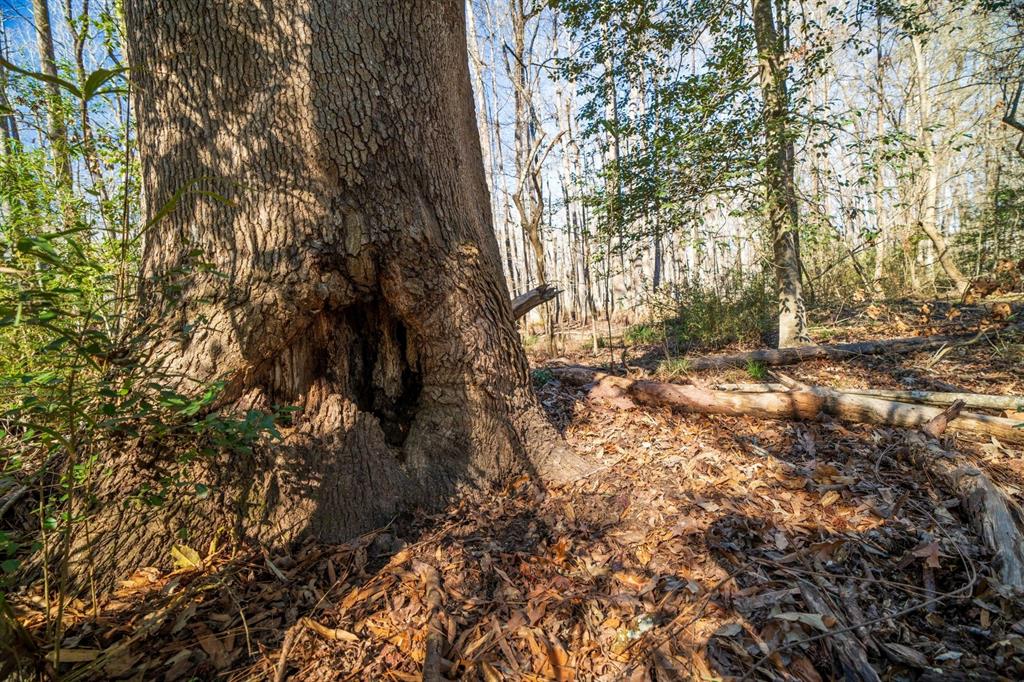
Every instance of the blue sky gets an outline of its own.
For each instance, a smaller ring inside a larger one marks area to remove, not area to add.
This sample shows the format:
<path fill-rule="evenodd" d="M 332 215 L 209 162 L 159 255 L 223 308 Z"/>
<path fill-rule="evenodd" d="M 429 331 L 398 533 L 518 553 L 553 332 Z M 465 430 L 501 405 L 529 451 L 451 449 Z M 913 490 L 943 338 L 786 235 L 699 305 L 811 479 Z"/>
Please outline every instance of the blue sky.
<path fill-rule="evenodd" d="M 31 5 L 30 0 L 0 0 L 0 11 L 4 12 L 5 21 L 10 21 L 19 17 L 26 17 L 31 15 Z"/>

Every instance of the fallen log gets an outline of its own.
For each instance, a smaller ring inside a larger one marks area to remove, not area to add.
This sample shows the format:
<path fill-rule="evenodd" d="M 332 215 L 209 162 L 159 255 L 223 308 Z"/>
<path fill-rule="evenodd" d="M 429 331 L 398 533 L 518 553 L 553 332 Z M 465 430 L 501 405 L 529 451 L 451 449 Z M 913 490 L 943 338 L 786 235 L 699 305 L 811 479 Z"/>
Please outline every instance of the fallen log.
<path fill-rule="evenodd" d="M 549 368 L 554 376 L 578 385 L 597 382 L 590 394 L 620 403 L 625 399 L 645 404 L 667 406 L 684 412 L 779 419 L 813 420 L 822 412 L 846 421 L 919 429 L 944 412 L 938 408 L 840 392 L 820 386 L 805 386 L 790 390 L 760 393 L 745 393 L 711 390 L 693 386 L 618 377 L 587 367 L 572 366 Z M 1006 442 L 1024 443 L 1024 422 L 976 413 L 963 413 L 950 421 L 948 428 L 954 432 L 984 438 L 994 436 Z"/>
<path fill-rule="evenodd" d="M 956 493 L 972 525 L 995 556 L 995 563 L 1002 583 L 1018 590 L 1024 590 L 1024 536 L 1021 531 L 1021 524 L 1024 520 L 1024 511 L 977 468 L 969 465 L 959 465 L 953 460 L 946 458 L 937 458 L 927 467 Z"/>
<path fill-rule="evenodd" d="M 987 337 L 988 331 L 972 334 L 927 336 L 827 345 L 809 346 L 779 349 L 766 349 L 727 355 L 700 356 L 686 359 L 686 365 L 689 371 L 701 371 L 745 366 L 749 363 L 758 363 L 768 366 L 788 365 L 814 359 L 829 359 L 842 360 L 861 355 L 896 354 L 933 350 L 946 346 L 964 346 L 972 344 Z M 1014 332 L 1024 330 L 1024 325 L 1016 324 L 1001 331 Z"/>
<path fill-rule="evenodd" d="M 939 444 L 916 433 L 909 433 L 907 439 L 910 456 L 914 464 L 927 469 L 956 494 L 973 527 L 994 555 L 996 568 L 1002 583 L 1018 591 L 1024 591 L 1024 511 L 980 470 L 968 462 L 958 462 L 954 454 L 943 449 Z M 931 422 L 922 431 L 936 439 L 952 422 L 947 418 L 956 415 L 955 405 Z"/>
<path fill-rule="evenodd" d="M 993 395 L 968 393 L 915 390 L 866 389 L 858 388 L 836 388 L 832 390 L 844 393 L 876 397 L 903 402 L 917 403 L 938 406 L 947 406 L 961 400 L 967 408 L 1018 411 L 1024 411 L 1024 396 Z M 718 390 L 748 393 L 763 393 L 788 390 L 786 386 L 780 383 L 751 383 L 747 384 L 717 384 Z"/>
<path fill-rule="evenodd" d="M 561 292 L 555 287 L 548 284 L 543 284 L 512 299 L 511 304 L 514 319 L 518 320 L 536 307 L 555 298 Z"/>

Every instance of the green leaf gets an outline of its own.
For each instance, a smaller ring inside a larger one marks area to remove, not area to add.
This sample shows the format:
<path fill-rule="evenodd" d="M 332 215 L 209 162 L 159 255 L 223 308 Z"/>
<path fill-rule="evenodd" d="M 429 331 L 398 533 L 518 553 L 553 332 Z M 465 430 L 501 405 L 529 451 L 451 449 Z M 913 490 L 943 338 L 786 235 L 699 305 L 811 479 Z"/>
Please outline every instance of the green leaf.
<path fill-rule="evenodd" d="M 41 81 L 57 85 L 66 90 L 76 97 L 81 98 L 83 93 L 72 83 L 59 77 L 24 69 L 0 57 L 0 65 L 16 73 Z"/>
<path fill-rule="evenodd" d="M 104 94 L 109 91 L 101 91 L 100 88 L 107 83 L 127 71 L 127 67 L 120 67 L 115 69 L 105 69 L 101 68 L 89 74 L 82 88 L 82 99 L 86 101 L 97 95 Z"/>

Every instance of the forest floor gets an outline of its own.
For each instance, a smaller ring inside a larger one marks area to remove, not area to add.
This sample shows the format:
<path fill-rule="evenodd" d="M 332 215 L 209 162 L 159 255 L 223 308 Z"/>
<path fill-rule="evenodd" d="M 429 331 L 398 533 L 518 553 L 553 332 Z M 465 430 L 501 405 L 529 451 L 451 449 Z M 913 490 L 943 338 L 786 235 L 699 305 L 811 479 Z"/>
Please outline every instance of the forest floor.
<path fill-rule="evenodd" d="M 184 679 L 419 680 L 428 640 L 438 645 L 446 677 L 479 680 L 840 680 L 851 663 L 840 644 L 854 640 L 883 680 L 1024 680 L 1024 604 L 999 585 L 989 552 L 965 519 L 953 492 L 905 461 L 905 433 L 898 429 L 824 421 L 810 423 L 674 414 L 667 409 L 622 409 L 587 398 L 582 390 L 548 379 L 537 391 L 550 419 L 595 471 L 574 485 L 546 491 L 524 477 L 505 488 L 464 496 L 440 514 L 418 516 L 337 547 L 308 543 L 290 556 L 218 555 L 169 574 L 147 569 L 131 577 L 97 615 L 85 604 L 74 605 L 62 656 L 69 679 Z M 927 353 L 806 362 L 786 370 L 793 377 L 813 384 L 1024 394 L 1024 345 L 980 343 L 943 354 Z M 836 330 L 831 342 L 977 329 L 978 318 L 948 316 L 948 306 L 865 307 L 823 320 Z M 1024 503 L 1024 452 L 997 442 L 951 442 L 1013 497 Z M 751 381 L 743 369 L 695 376 L 701 383 Z M 25 598 L 15 605 L 24 623 L 39 630 L 44 616 Z M 662 349 L 654 346 L 629 354 L 656 362 Z M 580 353 L 570 360 L 595 364 L 601 359 Z"/>

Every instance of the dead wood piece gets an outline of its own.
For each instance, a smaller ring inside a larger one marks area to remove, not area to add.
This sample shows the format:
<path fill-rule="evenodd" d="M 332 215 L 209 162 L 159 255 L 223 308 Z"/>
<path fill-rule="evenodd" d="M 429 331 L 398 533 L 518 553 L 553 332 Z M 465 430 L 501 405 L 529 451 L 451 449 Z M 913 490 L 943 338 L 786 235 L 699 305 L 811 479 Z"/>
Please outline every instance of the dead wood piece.
<path fill-rule="evenodd" d="M 944 411 L 939 408 L 923 405 L 916 405 L 867 396 L 842 393 L 815 385 L 813 392 L 823 398 L 823 410 L 834 416 L 848 421 L 893 426 L 918 430 Z M 958 417 L 949 421 L 947 428 L 955 433 L 986 439 L 993 436 L 1005 442 L 1024 443 L 1024 429 L 1018 428 L 1021 422 L 1014 420 L 975 413 L 962 412 Z"/>
<path fill-rule="evenodd" d="M 946 346 L 962 346 L 974 343 L 986 337 L 986 331 L 974 334 L 926 336 L 839 344 L 760 350 L 728 355 L 717 355 L 688 358 L 687 366 L 692 372 L 745 366 L 754 362 L 770 366 L 793 364 L 814 359 L 830 359 L 841 360 L 860 355 L 895 354 L 931 350 Z M 1017 324 L 1003 331 L 1021 331 L 1024 325 Z"/>
<path fill-rule="evenodd" d="M 963 402 L 965 407 L 970 409 L 1017 410 L 1024 407 L 1024 396 L 995 395 L 953 392 L 852 388 L 841 387 L 832 389 L 838 392 L 869 396 L 904 402 L 917 403 L 938 406 L 950 405 L 959 400 Z M 783 383 L 740 383 L 738 384 L 719 384 L 715 387 L 720 390 L 748 393 L 761 393 L 787 390 Z"/>
<path fill-rule="evenodd" d="M 944 433 L 950 421 L 958 417 L 965 405 L 964 401 L 957 400 L 939 414 L 932 418 L 921 430 L 926 434 L 937 439 Z"/>
<path fill-rule="evenodd" d="M 443 593 L 440 586 L 440 579 L 436 568 L 424 562 L 418 560 L 413 562 L 413 568 L 420 578 L 424 591 L 424 598 L 427 609 L 427 630 L 422 677 L 423 682 L 442 682 L 442 648 L 445 636 L 440 621 L 442 615 Z"/>
<path fill-rule="evenodd" d="M 284 682 L 286 676 L 288 656 L 298 635 L 303 630 L 303 624 L 299 622 L 290 627 L 287 631 L 283 641 L 277 664 L 275 668 L 274 682 Z"/>
<path fill-rule="evenodd" d="M 611 397 L 603 393 L 613 386 L 616 398 L 627 397 L 639 403 L 670 406 L 684 412 L 779 419 L 815 419 L 821 411 L 847 421 L 920 429 L 944 411 L 938 408 L 845 393 L 823 387 L 801 385 L 799 389 L 761 393 L 744 393 L 710 390 L 694 386 L 616 377 L 591 368 L 571 366 L 550 368 L 552 374 L 562 380 L 579 385 L 596 382 L 594 388 L 600 388 L 597 397 Z M 956 418 L 948 421 L 948 428 L 957 433 L 986 438 L 994 436 L 1006 442 L 1024 443 L 1024 429 L 1018 428 L 1020 421 L 974 413 L 962 413 Z"/>
<path fill-rule="evenodd" d="M 907 439 L 914 464 L 926 469 L 956 494 L 970 523 L 994 556 L 995 563 L 1001 583 L 1018 591 L 1024 591 L 1024 510 L 998 487 L 981 470 L 918 434 L 909 433 Z"/>
<path fill-rule="evenodd" d="M 548 284 L 542 284 L 542 285 L 515 297 L 511 302 L 513 318 L 518 320 L 524 316 L 534 308 L 555 298 L 560 292 L 557 288 Z"/>
<path fill-rule="evenodd" d="M 828 643 L 839 666 L 843 671 L 843 680 L 862 680 L 866 682 L 880 682 L 880 678 L 868 659 L 864 646 L 853 632 L 840 630 L 846 625 L 833 610 L 817 587 L 801 579 L 799 587 L 801 594 L 809 609 L 816 613 L 834 620 L 840 629 L 827 638 Z"/>

